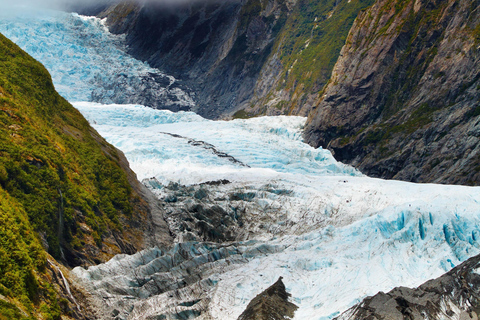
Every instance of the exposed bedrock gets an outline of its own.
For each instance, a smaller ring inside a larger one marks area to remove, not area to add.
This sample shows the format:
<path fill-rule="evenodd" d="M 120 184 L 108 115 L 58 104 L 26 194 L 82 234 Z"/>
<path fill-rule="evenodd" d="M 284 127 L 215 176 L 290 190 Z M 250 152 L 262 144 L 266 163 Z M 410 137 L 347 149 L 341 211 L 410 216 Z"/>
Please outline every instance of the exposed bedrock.
<path fill-rule="evenodd" d="M 324 147 L 333 151 L 337 160 L 351 164 L 370 176 L 419 182 L 478 184 L 480 179 L 479 135 L 480 131 L 480 70 L 479 31 L 480 13 L 478 1 L 435 1 L 431 0 L 395 1 L 380 0 L 358 16 L 351 30 L 321 101 L 314 111 L 310 112 L 305 134 L 306 141 L 311 145 Z"/>
<path fill-rule="evenodd" d="M 414 289 L 402 287 L 398 287 L 387 293 L 381 292 L 374 296 L 365 298 L 362 302 L 353 307 L 335 319 L 337 320 L 370 319 L 412 320 L 421 319 L 477 319 L 480 311 L 480 276 L 478 272 L 480 256 L 475 256 L 439 278 L 429 281 Z"/>

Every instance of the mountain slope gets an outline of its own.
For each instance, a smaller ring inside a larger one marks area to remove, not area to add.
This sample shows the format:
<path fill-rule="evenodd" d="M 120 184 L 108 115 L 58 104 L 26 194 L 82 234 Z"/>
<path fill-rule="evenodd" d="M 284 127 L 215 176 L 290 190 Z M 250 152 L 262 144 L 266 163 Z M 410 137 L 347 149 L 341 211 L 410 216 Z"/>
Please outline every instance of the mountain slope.
<path fill-rule="evenodd" d="M 216 118 L 231 114 L 242 106 L 246 107 L 250 100 L 261 69 L 265 66 L 275 40 L 297 0 L 237 0 L 223 1 L 213 1 L 140 3 L 136 1 L 126 1 L 112 6 L 98 15 L 106 18 L 111 31 L 115 33 L 126 33 L 130 51 L 133 56 L 182 80 L 196 92 L 197 107 L 192 110 L 207 118 Z"/>
<path fill-rule="evenodd" d="M 134 1 L 127 1 L 111 6 L 98 16 L 107 18 L 107 23 L 113 33 L 126 33 L 130 49 L 130 54 L 186 81 L 197 93 L 197 107 L 194 111 L 208 118 L 226 117 L 236 111 L 234 117 L 249 117 L 257 115 L 272 115 L 283 114 L 306 115 L 318 101 L 320 92 L 327 82 L 351 26 L 359 11 L 372 4 L 374 0 L 350 1 L 316 0 L 312 1 L 280 0 L 237 0 L 233 1 L 202 1 L 191 4 L 160 5 L 156 4 L 140 4 Z"/>
<path fill-rule="evenodd" d="M 288 17 L 280 33 L 276 38 L 272 53 L 261 71 L 255 87 L 254 94 L 249 106 L 244 112 L 248 115 L 275 115 L 282 114 L 307 116 L 313 106 L 318 103 L 322 90 L 327 83 L 351 27 L 360 10 L 372 4 L 373 0 L 350 1 L 326 0 L 299 0 L 295 6 L 292 12 Z"/>
<path fill-rule="evenodd" d="M 433 182 L 471 184 L 479 184 L 480 158 L 478 154 L 478 126 L 480 86 L 479 47 L 480 13 L 478 1 L 430 1 L 381 0 L 359 15 L 351 30 L 321 101 L 315 110 L 311 112 L 306 129 L 306 139 L 311 145 L 327 147 L 334 152 L 337 159 L 355 166 L 363 172 L 372 176 L 420 182 Z"/>
<path fill-rule="evenodd" d="M 134 1 L 127 1 L 110 7 L 98 16 L 106 18 L 111 31 L 115 33 L 126 33 L 130 51 L 133 56 L 182 80 L 196 92 L 197 107 L 192 110 L 205 117 L 215 118 L 230 114 L 242 105 L 248 104 L 260 71 L 269 57 L 275 38 L 293 7 L 295 0 L 237 0 L 223 1 L 210 1 L 155 3 L 140 4 Z"/>
<path fill-rule="evenodd" d="M 415 289 L 400 287 L 394 289 L 387 293 L 381 292 L 374 296 L 366 298 L 360 303 L 345 312 L 335 319 L 339 320 L 358 319 L 383 319 L 400 320 L 407 319 L 411 320 L 420 319 L 477 319 L 480 311 L 480 294 L 479 290 L 480 278 L 478 271 L 480 256 L 475 256 L 458 266 L 439 278 L 429 281 Z"/>
<path fill-rule="evenodd" d="M 60 309 L 56 301 L 56 295 L 46 279 L 47 255 L 44 250 L 57 259 L 71 265 L 85 265 L 102 262 L 119 253 L 132 253 L 151 244 L 168 245 L 169 238 L 161 210 L 146 189 L 140 185 L 122 153 L 107 143 L 69 103 L 57 94 L 46 69 L 5 37 L 0 35 L 0 217 L 1 221 L 0 238 L 2 245 L 0 249 L 0 314 L 8 318 L 15 318 L 17 312 L 12 303 L 23 306 L 25 317 L 38 309 L 48 318 L 58 318 Z"/>

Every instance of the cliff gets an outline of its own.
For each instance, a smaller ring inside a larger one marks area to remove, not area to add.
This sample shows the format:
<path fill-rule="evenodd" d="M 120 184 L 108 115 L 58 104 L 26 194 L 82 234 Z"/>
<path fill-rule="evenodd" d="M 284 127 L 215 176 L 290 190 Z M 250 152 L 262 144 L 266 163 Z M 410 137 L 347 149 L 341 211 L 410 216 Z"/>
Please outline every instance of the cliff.
<path fill-rule="evenodd" d="M 53 262 L 46 262 L 50 256 L 70 266 L 87 265 L 103 262 L 120 253 L 132 253 L 151 245 L 169 246 L 170 239 L 162 210 L 147 189 L 138 182 L 123 154 L 105 141 L 88 123 L 83 116 L 56 92 L 46 68 L 0 34 L 0 236 L 0 317 L 11 319 L 27 317 L 33 315 L 50 319 L 58 319 L 62 310 L 51 283 Z"/>
<path fill-rule="evenodd" d="M 243 112 L 250 116 L 261 115 L 277 115 L 281 114 L 306 116 L 318 102 L 324 87 L 327 83 L 351 27 L 360 10 L 372 4 L 373 0 L 350 1 L 346 0 L 299 0 L 288 17 L 280 33 L 276 38 L 272 52 L 259 75 L 250 104 Z"/>
<path fill-rule="evenodd" d="M 428 0 L 406 1 L 379 0 L 370 8 L 362 12 L 355 21 L 333 71 L 332 77 L 316 109 L 310 113 L 305 134 L 306 141 L 312 145 L 332 149 L 337 160 L 351 164 L 370 176 L 419 182 L 478 184 L 480 180 L 480 160 L 478 156 L 480 76 L 479 60 L 480 30 L 479 1 L 432 1 Z"/>
<path fill-rule="evenodd" d="M 196 92 L 196 107 L 192 110 L 205 117 L 217 118 L 231 113 L 249 101 L 259 74 L 271 52 L 274 41 L 293 5 L 294 0 L 237 0 L 223 1 L 213 1 L 153 3 L 142 4 L 130 1 L 111 6 L 98 16 L 107 18 L 107 23 L 113 33 L 126 33 L 130 52 L 134 57 L 147 62 L 151 65 L 183 81 Z"/>

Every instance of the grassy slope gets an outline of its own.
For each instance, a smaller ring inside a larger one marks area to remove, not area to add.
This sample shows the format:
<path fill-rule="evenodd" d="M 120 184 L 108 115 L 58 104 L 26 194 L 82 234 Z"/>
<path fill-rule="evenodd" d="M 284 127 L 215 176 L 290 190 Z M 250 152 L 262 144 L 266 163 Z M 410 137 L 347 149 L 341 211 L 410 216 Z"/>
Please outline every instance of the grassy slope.
<path fill-rule="evenodd" d="M 6 38 L 0 34 L 0 282 L 0 319 L 13 319 L 21 317 L 19 311 L 11 303 L 18 305 L 30 315 L 39 310 L 47 318 L 58 318 L 60 314 L 55 294 L 46 281 L 41 278 L 45 276 L 46 253 L 41 245 L 42 241 L 48 243 L 48 252 L 54 257 L 72 263 L 72 252 L 80 252 L 88 239 L 92 237 L 98 246 L 102 247 L 102 238 L 106 232 L 122 231 L 120 220 L 132 215 L 133 203 L 139 201 L 128 182 L 127 176 L 118 163 L 119 156 L 116 150 L 101 139 L 79 112 L 56 93 L 49 74 L 44 67 Z"/>

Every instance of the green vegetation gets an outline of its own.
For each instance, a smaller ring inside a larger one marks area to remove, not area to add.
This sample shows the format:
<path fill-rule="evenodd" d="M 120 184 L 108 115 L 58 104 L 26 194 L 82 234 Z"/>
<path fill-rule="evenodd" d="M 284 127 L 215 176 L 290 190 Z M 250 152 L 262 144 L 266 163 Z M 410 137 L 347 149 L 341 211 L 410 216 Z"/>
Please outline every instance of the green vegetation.
<path fill-rule="evenodd" d="M 282 81 L 277 90 L 285 88 L 294 92 L 298 87 L 304 92 L 318 92 L 326 85 L 342 48 L 345 43 L 348 33 L 356 17 L 361 10 L 371 5 L 375 1 L 369 0 L 348 1 L 344 0 L 299 0 L 294 10 L 286 22 L 273 51 L 280 53 L 280 59 L 284 68 L 282 75 Z"/>
<path fill-rule="evenodd" d="M 56 301 L 56 294 L 52 287 L 44 278 L 43 274 L 45 270 L 46 255 L 35 233 L 28 220 L 27 214 L 21 205 L 0 188 L 0 294 L 11 302 L 0 299 L 0 320 L 9 319 L 34 319 L 36 305 L 40 310 L 43 317 L 48 320 L 59 319 L 61 314 L 60 309 Z M 22 308 L 23 312 L 18 308 Z"/>
<path fill-rule="evenodd" d="M 7 39 L 0 34 L 0 262 L 0 293 L 5 299 L 0 296 L 0 319 L 10 319 L 21 318 L 15 305 L 20 306 L 29 316 L 39 311 L 45 319 L 59 319 L 60 313 L 54 290 L 41 278 L 45 276 L 46 253 L 40 244 L 39 233 L 48 244 L 48 252 L 56 258 L 75 264 L 74 252 L 81 249 L 87 236 L 78 226 L 81 221 L 94 231 L 89 236 L 102 246 L 102 238 L 107 230 L 122 230 L 119 219 L 122 215 L 127 217 L 132 214 L 133 194 L 125 173 L 120 167 L 116 150 L 105 142 L 90 126 L 80 113 L 56 93 L 49 74 L 45 68 Z"/>
<path fill-rule="evenodd" d="M 247 119 L 252 117 L 252 115 L 248 113 L 244 110 L 243 109 L 238 111 L 233 114 L 233 119 Z"/>

